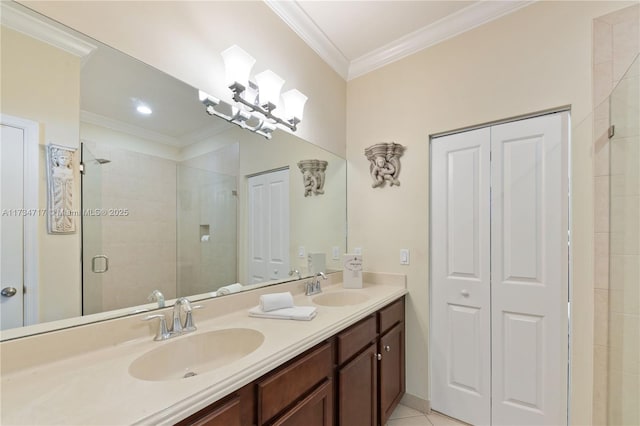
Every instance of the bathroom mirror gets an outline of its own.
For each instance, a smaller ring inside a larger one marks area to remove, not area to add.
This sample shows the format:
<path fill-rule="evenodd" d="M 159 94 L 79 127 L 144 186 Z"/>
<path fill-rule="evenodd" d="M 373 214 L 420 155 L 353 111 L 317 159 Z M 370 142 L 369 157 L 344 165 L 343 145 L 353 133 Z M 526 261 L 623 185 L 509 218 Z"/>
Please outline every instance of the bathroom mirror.
<path fill-rule="evenodd" d="M 36 298 L 37 308 L 25 309 L 26 327 L 3 330 L 1 338 L 6 339 L 158 308 L 158 303 L 147 298 L 157 289 L 167 301 L 186 295 L 196 298 L 217 297 L 230 292 L 302 278 L 320 268 L 328 272 L 341 270 L 340 256 L 346 251 L 346 160 L 280 129 L 269 140 L 206 113 L 198 98 L 198 90 L 131 57 L 39 15 L 12 2 L 11 14 L 47 24 L 39 27 L 64 34 L 87 51 L 83 54 L 74 54 L 2 19 L 2 118 L 10 116 L 36 122 L 39 130 L 38 187 L 40 208 L 46 207 L 45 145 L 50 143 L 74 148 L 74 210 L 78 212 L 76 233 L 64 235 L 48 234 L 43 216 L 38 218 L 36 227 L 38 247 Z M 321 191 L 309 191 L 298 163 L 307 160 L 326 162 Z M 324 262 L 308 263 L 308 253 L 324 255 Z M 144 106 L 152 110 L 151 114 L 142 114 L 135 109 Z M 25 256 L 25 269 L 35 260 Z M 31 289 L 26 283 L 25 305 Z M 30 318 L 38 317 L 39 325 L 34 325 Z"/>

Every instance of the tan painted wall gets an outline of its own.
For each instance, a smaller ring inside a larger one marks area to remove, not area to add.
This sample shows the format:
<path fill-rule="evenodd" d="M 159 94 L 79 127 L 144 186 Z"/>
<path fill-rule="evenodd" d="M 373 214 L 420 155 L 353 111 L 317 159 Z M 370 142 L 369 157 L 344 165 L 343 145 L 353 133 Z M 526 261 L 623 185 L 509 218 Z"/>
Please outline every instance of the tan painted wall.
<path fill-rule="evenodd" d="M 409 292 L 407 312 L 407 392 L 424 400 L 429 398 L 428 353 L 429 304 L 429 135 L 570 104 L 572 125 L 572 245 L 573 267 L 571 271 L 573 298 L 571 424 L 591 424 L 593 345 L 593 276 L 592 89 L 591 68 L 592 20 L 596 17 L 628 5 L 621 2 L 539 2 L 507 16 L 349 82 L 347 97 L 347 136 L 349 248 L 363 247 L 365 269 L 369 271 L 406 273 Z M 383 141 L 393 141 L 408 146 L 402 158 L 401 187 L 372 189 L 367 160 L 362 153 L 365 147 Z M 411 266 L 399 266 L 399 251 L 402 247 L 411 249 Z"/>
<path fill-rule="evenodd" d="M 191 85 L 220 98 L 230 100 L 230 90 L 223 85 L 224 70 L 220 52 L 236 43 L 257 59 L 254 74 L 269 68 L 286 80 L 283 90 L 296 88 L 310 97 L 305 109 L 304 119 L 296 134 L 304 139 L 344 156 L 345 152 L 346 106 L 346 82 L 334 71 L 261 1 L 146 1 L 139 2 L 79 1 L 19 1 L 25 5 L 145 62 Z"/>
<path fill-rule="evenodd" d="M 79 58 L 2 26 L 1 39 L 2 78 L 1 93 L 1 112 L 40 123 L 40 141 L 39 208 L 46 209 L 45 144 L 50 143 L 79 148 L 79 82 L 80 62 Z M 79 261 L 80 257 L 80 223 L 76 224 L 78 232 L 70 235 L 47 235 L 45 217 L 41 216 L 38 224 L 39 240 L 39 314 L 41 322 L 54 320 L 79 315 L 81 302 Z M 80 185 L 79 174 L 75 174 L 76 184 L 74 190 L 75 208 L 80 209 L 78 205 Z M 80 154 L 78 150 L 74 157 L 75 164 L 79 164 Z"/>

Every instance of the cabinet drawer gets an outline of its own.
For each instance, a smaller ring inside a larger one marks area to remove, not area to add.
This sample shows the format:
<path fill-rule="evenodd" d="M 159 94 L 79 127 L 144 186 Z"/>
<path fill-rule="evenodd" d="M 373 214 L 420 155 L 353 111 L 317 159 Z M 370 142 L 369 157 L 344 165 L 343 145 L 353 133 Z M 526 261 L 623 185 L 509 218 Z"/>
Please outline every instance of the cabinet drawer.
<path fill-rule="evenodd" d="M 396 324 L 400 322 L 404 321 L 404 297 L 379 311 L 378 316 L 379 325 L 378 330 L 381 335 L 392 327 Z"/>
<path fill-rule="evenodd" d="M 290 410 L 273 423 L 273 426 L 297 426 L 301 425 L 310 426 L 329 426 L 333 425 L 333 387 L 331 379 L 329 378 L 306 398 L 297 404 Z"/>
<path fill-rule="evenodd" d="M 338 348 L 338 364 L 344 363 L 371 343 L 377 337 L 376 328 L 376 321 L 374 316 L 371 316 L 352 326 L 348 329 L 340 333 L 337 338 Z"/>
<path fill-rule="evenodd" d="M 214 404 L 208 407 L 180 422 L 175 426 L 241 426 L 241 419 L 240 398 L 236 396 L 228 400 Z"/>
<path fill-rule="evenodd" d="M 325 343 L 288 365 L 277 371 L 258 383 L 258 424 L 261 425 L 267 422 L 297 400 L 323 380 L 332 375 L 333 360 L 332 353 L 332 347 L 330 343 Z"/>

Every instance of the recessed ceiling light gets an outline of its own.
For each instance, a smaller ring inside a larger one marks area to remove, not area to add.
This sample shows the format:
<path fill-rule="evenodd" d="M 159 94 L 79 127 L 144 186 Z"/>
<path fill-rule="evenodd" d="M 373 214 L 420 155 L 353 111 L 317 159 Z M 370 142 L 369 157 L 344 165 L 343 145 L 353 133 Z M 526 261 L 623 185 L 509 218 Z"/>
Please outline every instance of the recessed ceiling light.
<path fill-rule="evenodd" d="M 152 114 L 152 109 L 145 105 L 140 105 L 136 108 L 139 113 L 144 115 L 148 115 Z"/>

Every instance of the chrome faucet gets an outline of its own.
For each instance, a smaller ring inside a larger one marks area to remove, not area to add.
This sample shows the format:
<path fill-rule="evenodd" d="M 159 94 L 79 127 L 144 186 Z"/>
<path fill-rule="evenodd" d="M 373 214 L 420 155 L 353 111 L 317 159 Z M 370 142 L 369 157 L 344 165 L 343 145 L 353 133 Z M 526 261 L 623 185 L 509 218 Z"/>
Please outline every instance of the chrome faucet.
<path fill-rule="evenodd" d="M 305 284 L 305 294 L 306 296 L 317 294 L 322 292 L 321 284 L 321 280 L 328 280 L 327 276 L 322 272 L 318 272 L 314 278 L 310 281 Z"/>
<path fill-rule="evenodd" d="M 173 310 L 173 324 L 171 332 L 173 334 L 179 334 L 183 332 L 183 323 L 181 319 L 181 314 L 183 307 L 187 315 L 191 315 L 192 311 L 191 305 L 188 299 L 184 297 L 180 297 L 182 298 L 177 299 L 174 305 Z M 185 320 L 185 326 L 186 324 L 186 318 Z"/>
<path fill-rule="evenodd" d="M 162 308 L 165 307 L 165 299 L 163 293 L 156 289 L 149 295 L 147 300 L 151 302 L 154 301 L 158 303 L 158 308 Z"/>
<path fill-rule="evenodd" d="M 289 271 L 289 276 L 293 276 L 294 274 L 296 275 L 298 280 L 302 279 L 301 278 L 301 274 L 299 270 L 295 269 Z"/>
<path fill-rule="evenodd" d="M 181 298 L 177 299 L 173 308 L 173 314 L 172 329 L 167 328 L 166 317 L 162 314 L 149 315 L 142 319 L 146 321 L 158 318 L 160 320 L 159 327 L 154 340 L 159 341 L 168 339 L 197 329 L 193 320 L 192 310 L 203 308 L 200 305 L 192 306 L 189 300 L 182 296 Z M 182 321 L 182 309 L 186 313 L 184 321 Z"/>

